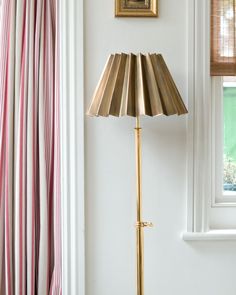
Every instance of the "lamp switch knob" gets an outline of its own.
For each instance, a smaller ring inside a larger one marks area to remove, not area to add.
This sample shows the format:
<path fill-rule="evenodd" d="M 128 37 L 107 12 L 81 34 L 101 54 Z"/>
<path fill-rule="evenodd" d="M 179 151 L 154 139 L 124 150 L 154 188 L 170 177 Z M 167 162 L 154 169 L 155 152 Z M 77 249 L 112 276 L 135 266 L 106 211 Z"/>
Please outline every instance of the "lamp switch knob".
<path fill-rule="evenodd" d="M 137 228 L 146 227 L 153 227 L 153 223 L 149 222 L 137 222 L 136 225 Z"/>

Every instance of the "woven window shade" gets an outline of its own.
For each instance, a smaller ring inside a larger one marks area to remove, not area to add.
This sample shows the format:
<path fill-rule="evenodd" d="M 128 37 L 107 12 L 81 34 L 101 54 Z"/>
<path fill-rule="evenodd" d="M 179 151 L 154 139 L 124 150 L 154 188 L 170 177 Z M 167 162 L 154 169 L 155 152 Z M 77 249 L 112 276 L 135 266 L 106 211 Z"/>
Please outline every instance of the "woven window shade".
<path fill-rule="evenodd" d="M 236 44 L 235 40 L 236 34 L 236 27 L 235 29 L 236 21 L 236 0 L 211 0 L 211 76 L 232 76 L 236 75 Z"/>

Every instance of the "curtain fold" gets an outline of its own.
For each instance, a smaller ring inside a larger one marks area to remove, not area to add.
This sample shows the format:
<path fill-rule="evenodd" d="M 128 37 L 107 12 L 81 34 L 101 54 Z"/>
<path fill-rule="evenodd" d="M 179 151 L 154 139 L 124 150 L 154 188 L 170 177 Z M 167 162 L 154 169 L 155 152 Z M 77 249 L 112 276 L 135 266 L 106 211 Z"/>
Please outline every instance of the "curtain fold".
<path fill-rule="evenodd" d="M 236 75 L 236 16 L 236 0 L 211 0 L 211 76 L 232 76 Z"/>
<path fill-rule="evenodd" d="M 0 295 L 23 294 L 61 294 L 61 229 L 60 206 L 60 143 L 59 92 L 59 59 L 58 16 L 59 9 L 57 0 L 2 0 L 0 64 L 0 291 Z"/>

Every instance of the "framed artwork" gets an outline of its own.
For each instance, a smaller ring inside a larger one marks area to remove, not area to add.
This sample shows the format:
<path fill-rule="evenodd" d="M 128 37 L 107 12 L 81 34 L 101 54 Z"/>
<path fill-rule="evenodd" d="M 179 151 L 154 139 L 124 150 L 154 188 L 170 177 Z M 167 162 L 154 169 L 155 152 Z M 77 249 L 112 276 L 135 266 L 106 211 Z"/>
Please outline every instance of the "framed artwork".
<path fill-rule="evenodd" d="M 115 16 L 118 17 L 157 17 L 158 15 L 158 0 L 115 0 Z"/>

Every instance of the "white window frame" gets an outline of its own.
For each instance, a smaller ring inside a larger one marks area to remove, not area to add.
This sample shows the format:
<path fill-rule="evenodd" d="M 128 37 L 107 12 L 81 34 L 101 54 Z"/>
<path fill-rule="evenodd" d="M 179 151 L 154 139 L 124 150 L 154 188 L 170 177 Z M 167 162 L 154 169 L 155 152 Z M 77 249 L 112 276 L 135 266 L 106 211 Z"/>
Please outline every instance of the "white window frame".
<path fill-rule="evenodd" d="M 62 214 L 62 293 L 66 295 L 85 295 L 85 223 L 84 194 L 84 15 L 83 0 L 59 0 L 60 10 L 59 22 L 60 26 L 60 63 L 61 75 L 60 79 L 61 107 L 60 115 L 61 121 L 61 175 L 62 204 L 61 208 Z"/>
<path fill-rule="evenodd" d="M 211 196 L 216 195 L 215 186 L 216 175 L 214 173 L 216 167 L 214 167 L 216 152 L 213 148 L 216 139 L 215 132 L 215 120 L 214 111 L 212 112 L 216 106 L 213 99 L 214 92 L 221 93 L 216 88 L 223 85 L 215 78 L 211 79 L 210 72 L 210 0 L 189 0 L 188 3 L 188 96 L 189 100 L 188 133 L 188 191 L 187 214 L 187 230 L 183 235 L 184 240 L 236 240 L 236 230 L 222 230 L 218 229 L 210 230 L 209 224 L 210 214 L 210 210 L 216 206 L 223 207 L 230 204 L 223 204 Z"/>
<path fill-rule="evenodd" d="M 223 161 L 223 99 L 222 101 L 223 93 L 222 77 L 212 77 L 212 95 L 213 99 L 211 100 L 212 116 L 212 206 L 217 206 L 223 203 L 223 181 L 222 177 Z"/>

